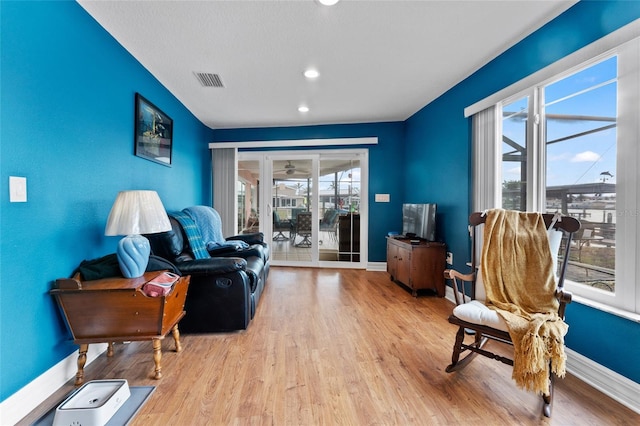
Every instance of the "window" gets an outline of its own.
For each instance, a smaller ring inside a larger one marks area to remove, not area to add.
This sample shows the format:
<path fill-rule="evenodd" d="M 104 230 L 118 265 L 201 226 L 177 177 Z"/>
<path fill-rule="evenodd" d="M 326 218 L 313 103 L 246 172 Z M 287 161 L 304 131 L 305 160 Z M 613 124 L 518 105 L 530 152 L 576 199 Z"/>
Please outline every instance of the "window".
<path fill-rule="evenodd" d="M 502 113 L 503 118 L 502 131 L 502 208 L 524 211 L 527 209 L 526 185 L 527 179 L 526 175 L 527 171 L 526 161 L 527 157 L 527 127 L 529 112 L 529 95 L 503 106 Z"/>
<path fill-rule="evenodd" d="M 617 55 L 543 87 L 544 98 L 543 115 L 544 119 L 546 156 L 546 211 L 558 211 L 580 218 L 583 227 L 576 236 L 567 274 L 568 280 L 615 294 L 616 227 L 617 131 Z"/>
<path fill-rule="evenodd" d="M 640 189 L 638 168 L 640 128 L 637 124 L 640 110 L 640 42 L 637 38 L 581 64 L 572 64 L 561 70 L 554 64 L 554 74 L 541 70 L 545 78 L 527 88 L 520 86 L 518 91 L 495 104 L 495 120 L 491 120 L 491 108 L 474 114 L 474 186 L 490 189 L 474 193 L 474 206 L 486 206 L 527 211 L 561 212 L 579 218 L 583 228 L 575 235 L 565 285 L 580 299 L 595 306 L 607 306 L 609 311 L 636 314 L 640 312 L 640 269 L 637 265 L 639 246 L 638 242 Z M 480 169 L 498 170 L 497 175 Z M 494 144 L 494 149 L 482 148 Z"/>
<path fill-rule="evenodd" d="M 502 106 L 502 183 L 501 207 L 508 209 L 553 212 L 557 211 L 579 218 L 582 222 L 582 229 L 575 237 L 575 245 L 567 273 L 568 280 L 615 294 L 616 215 L 617 91 L 617 56 L 613 56 L 543 85 L 531 89 L 528 94 L 504 102 Z M 534 121 L 529 120 L 529 116 L 535 117 Z"/>

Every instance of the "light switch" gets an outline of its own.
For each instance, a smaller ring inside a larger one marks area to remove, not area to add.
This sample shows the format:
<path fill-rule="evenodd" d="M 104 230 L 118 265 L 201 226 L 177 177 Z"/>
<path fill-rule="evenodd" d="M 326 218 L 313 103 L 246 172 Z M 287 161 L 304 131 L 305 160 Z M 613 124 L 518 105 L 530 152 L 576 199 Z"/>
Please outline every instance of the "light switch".
<path fill-rule="evenodd" d="M 27 202 L 27 182 L 26 177 L 20 177 L 10 176 L 9 179 L 10 198 L 10 202 Z"/>
<path fill-rule="evenodd" d="M 390 194 L 375 194 L 375 202 L 390 202 Z"/>

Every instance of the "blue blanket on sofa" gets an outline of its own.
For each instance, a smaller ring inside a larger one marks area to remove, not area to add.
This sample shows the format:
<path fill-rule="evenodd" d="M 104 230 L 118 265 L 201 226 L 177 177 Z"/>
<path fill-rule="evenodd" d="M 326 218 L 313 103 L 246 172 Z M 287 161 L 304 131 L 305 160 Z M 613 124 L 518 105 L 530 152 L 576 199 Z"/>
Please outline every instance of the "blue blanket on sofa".
<path fill-rule="evenodd" d="M 170 212 L 169 215 L 178 221 L 182 227 L 188 240 L 190 246 L 195 258 L 198 259 L 205 259 L 210 257 L 210 256 L 202 239 L 202 237 L 194 221 L 190 216 L 183 212 Z"/>
<path fill-rule="evenodd" d="M 221 219 L 219 213 L 211 207 L 205 206 L 193 206 L 184 209 L 182 211 L 192 218 L 201 234 L 203 242 L 208 250 L 213 250 L 222 247 L 232 247 L 239 250 L 250 247 L 246 242 L 233 240 L 229 241 L 225 240 L 222 231 Z"/>

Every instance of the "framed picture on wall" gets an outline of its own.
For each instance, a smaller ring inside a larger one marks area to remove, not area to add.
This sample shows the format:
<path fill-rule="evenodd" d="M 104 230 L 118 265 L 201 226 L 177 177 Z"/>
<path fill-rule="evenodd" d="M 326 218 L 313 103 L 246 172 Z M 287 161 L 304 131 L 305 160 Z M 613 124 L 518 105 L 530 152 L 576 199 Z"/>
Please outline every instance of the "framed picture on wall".
<path fill-rule="evenodd" d="M 139 157 L 162 164 L 166 166 L 171 166 L 172 162 L 172 146 L 173 120 L 153 104 L 138 93 L 135 94 L 135 119 L 134 154 Z"/>

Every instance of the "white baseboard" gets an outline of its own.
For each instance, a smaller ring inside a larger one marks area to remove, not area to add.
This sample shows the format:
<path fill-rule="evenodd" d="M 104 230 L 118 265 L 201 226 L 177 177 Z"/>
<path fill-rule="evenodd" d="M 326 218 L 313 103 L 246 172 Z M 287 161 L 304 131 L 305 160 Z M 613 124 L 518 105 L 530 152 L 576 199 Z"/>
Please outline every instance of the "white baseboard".
<path fill-rule="evenodd" d="M 565 352 L 567 356 L 566 368 L 568 372 L 589 385 L 615 400 L 623 405 L 640 414 L 640 384 L 633 381 L 607 368 L 568 348 L 567 347 Z M 455 304 L 452 287 L 446 286 L 446 299 Z"/>
<path fill-rule="evenodd" d="M 386 262 L 368 262 L 366 268 L 367 271 L 385 271 L 386 273 L 387 267 Z"/>
<path fill-rule="evenodd" d="M 25 386 L 17 392 L 0 403 L 0 425 L 6 425 L 15 424 L 23 418 L 76 375 L 77 371 L 77 366 L 78 350 L 67 357 Z M 107 343 L 103 344 L 91 344 L 88 349 L 86 366 L 92 362 L 107 349 Z"/>
<path fill-rule="evenodd" d="M 566 350 L 567 360 L 566 365 L 567 371 L 584 382 L 615 400 L 623 405 L 640 414 L 640 384 L 633 381 L 599 364 L 568 348 Z"/>

